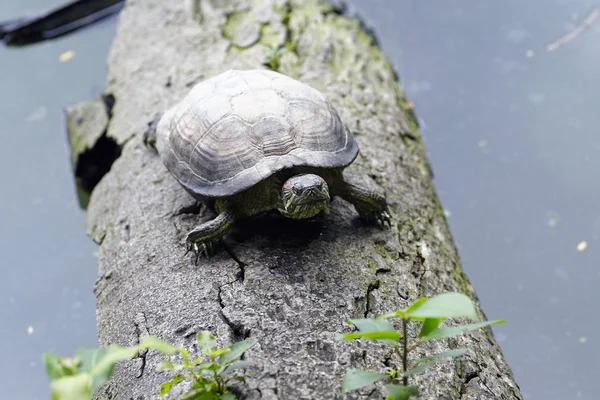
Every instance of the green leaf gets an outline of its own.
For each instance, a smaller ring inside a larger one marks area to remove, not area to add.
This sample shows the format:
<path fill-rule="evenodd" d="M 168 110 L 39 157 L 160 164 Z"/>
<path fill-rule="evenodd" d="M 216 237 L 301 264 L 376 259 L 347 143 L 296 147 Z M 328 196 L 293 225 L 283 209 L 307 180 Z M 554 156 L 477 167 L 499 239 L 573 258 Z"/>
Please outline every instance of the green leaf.
<path fill-rule="evenodd" d="M 223 368 L 221 374 L 224 376 L 229 374 L 236 370 L 244 369 L 254 364 L 252 361 L 248 360 L 237 360 Z"/>
<path fill-rule="evenodd" d="M 415 365 L 417 366 L 401 374 L 402 377 L 407 377 L 418 374 L 426 370 L 429 366 L 434 364 L 442 358 L 447 357 L 456 357 L 460 356 L 465 353 L 466 353 L 467 349 L 462 348 L 460 349 L 454 349 L 444 352 L 432 355 L 415 361 Z"/>
<path fill-rule="evenodd" d="M 379 320 L 377 319 L 355 319 L 347 321 L 351 324 L 355 325 L 359 332 L 354 332 L 341 336 L 345 340 L 350 340 L 358 338 L 380 341 L 393 346 L 397 346 L 397 342 L 401 336 L 400 332 L 394 330 L 393 325 L 388 320 L 384 319 Z M 381 336 L 379 337 L 375 334 L 370 337 L 361 334 L 373 332 L 382 332 Z M 355 335 L 357 336 L 350 336 Z"/>
<path fill-rule="evenodd" d="M 216 383 L 210 379 L 205 378 L 200 376 L 197 376 L 192 379 L 194 379 L 194 383 L 192 387 L 195 388 L 201 389 L 207 391 L 211 391 L 214 384 L 216 389 Z"/>
<path fill-rule="evenodd" d="M 446 318 L 426 318 L 424 321 L 420 331 L 418 335 L 418 337 L 422 337 L 427 335 L 438 328 L 440 323 Z"/>
<path fill-rule="evenodd" d="M 199 370 L 202 371 L 210 371 L 215 370 L 219 368 L 218 364 L 209 361 L 207 362 L 203 362 L 198 365 Z M 216 365 L 216 369 L 215 367 Z"/>
<path fill-rule="evenodd" d="M 208 390 L 204 387 L 200 388 L 193 389 L 185 393 L 181 398 L 181 400 L 220 400 L 220 396 L 217 392 L 212 390 Z"/>
<path fill-rule="evenodd" d="M 418 366 L 408 370 L 400 375 L 400 377 L 409 377 L 423 372 L 431 365 L 435 363 L 435 360 L 427 360 Z"/>
<path fill-rule="evenodd" d="M 388 321 L 384 319 L 381 320 L 365 318 L 366 319 L 352 319 L 348 321 L 351 324 L 355 325 L 358 330 L 362 332 L 392 331 L 394 331 L 393 325 Z"/>
<path fill-rule="evenodd" d="M 497 320 L 493 321 L 486 321 L 453 327 L 439 328 L 431 332 L 427 335 L 421 338 L 422 341 L 426 341 L 453 337 L 466 332 L 476 330 L 486 326 L 500 324 L 506 322 L 506 320 Z"/>
<path fill-rule="evenodd" d="M 152 336 L 145 336 L 140 342 L 141 347 L 155 350 L 163 354 L 168 355 L 173 354 L 177 352 L 181 352 L 182 348 L 172 345 L 156 337 Z"/>
<path fill-rule="evenodd" d="M 383 379 L 387 378 L 387 375 L 382 373 L 376 373 L 355 369 L 351 369 L 346 372 L 342 386 L 342 390 L 344 394 L 350 391 L 355 390 L 360 388 L 371 384 Z"/>
<path fill-rule="evenodd" d="M 354 332 L 342 335 L 344 340 L 363 339 L 389 342 L 395 346 L 401 337 L 401 333 L 396 331 L 379 331 L 375 332 Z"/>
<path fill-rule="evenodd" d="M 81 360 L 81 370 L 88 372 L 93 377 L 92 393 L 109 380 L 112 374 L 114 366 L 117 362 L 130 359 L 137 355 L 140 348 L 137 346 L 126 348 L 117 345 L 113 345 L 107 348 L 89 349 L 81 349 L 76 354 Z"/>
<path fill-rule="evenodd" d="M 220 400 L 236 400 L 236 396 L 233 394 L 231 393 L 221 394 Z"/>
<path fill-rule="evenodd" d="M 44 353 L 42 356 L 45 366 L 47 375 L 51 381 L 62 377 L 67 376 L 73 375 L 76 370 L 77 370 L 78 360 L 73 359 L 65 364 L 66 359 L 60 356 L 54 354 L 48 353 Z"/>
<path fill-rule="evenodd" d="M 137 346 L 126 348 L 116 345 L 112 345 L 103 351 L 96 353 L 96 357 L 89 360 L 91 363 L 89 371 L 92 376 L 94 376 L 94 387 L 97 388 L 109 379 L 113 369 L 115 362 L 131 359 L 136 356 L 140 348 Z M 90 354 L 86 354 L 88 357 Z"/>
<path fill-rule="evenodd" d="M 459 357 L 465 354 L 468 350 L 469 349 L 464 348 L 461 348 L 457 349 L 453 349 L 445 352 L 439 353 L 422 358 L 414 361 L 415 365 L 418 365 L 429 360 L 438 360 L 445 357 L 450 357 L 454 358 Z"/>
<path fill-rule="evenodd" d="M 241 382 L 245 382 L 246 381 L 244 377 L 242 376 L 237 376 L 232 379 L 234 379 Z"/>
<path fill-rule="evenodd" d="M 404 315 L 404 312 L 402 311 L 398 311 L 396 312 L 388 313 L 380 315 L 375 318 L 376 321 L 386 319 L 397 317 L 401 317 L 400 318 Z"/>
<path fill-rule="evenodd" d="M 216 339 L 214 335 L 209 331 L 199 331 L 197 334 L 197 341 L 201 348 L 203 353 L 208 355 L 209 353 L 213 352 L 216 345 Z"/>
<path fill-rule="evenodd" d="M 396 400 L 406 400 L 413 396 L 418 396 L 419 394 L 418 388 L 415 386 L 406 386 L 400 385 L 390 384 L 384 386 L 386 390 L 390 395 L 391 399 Z"/>
<path fill-rule="evenodd" d="M 184 366 L 180 364 L 174 364 L 169 360 L 162 360 L 158 365 L 156 368 L 157 371 L 178 371 L 183 370 Z"/>
<path fill-rule="evenodd" d="M 218 371 L 221 367 L 219 364 L 211 362 L 203 362 L 205 363 L 201 363 L 199 367 L 203 374 L 206 371 L 210 371 L 210 372 L 214 371 Z"/>
<path fill-rule="evenodd" d="M 198 365 L 200 363 L 204 360 L 204 357 L 199 357 L 197 358 L 193 361 L 191 365 L 194 366 Z"/>
<path fill-rule="evenodd" d="M 160 395 L 161 397 L 165 395 L 170 391 L 173 386 L 184 379 L 184 375 L 175 375 L 171 381 L 163 383 L 161 386 Z"/>
<path fill-rule="evenodd" d="M 424 303 L 430 300 L 431 299 L 425 298 L 419 298 L 411 305 L 405 310 L 404 311 L 405 314 L 410 314 L 415 310 L 422 306 L 423 304 Z"/>
<path fill-rule="evenodd" d="M 106 355 L 110 350 L 107 348 L 102 348 L 88 349 L 84 348 L 77 351 L 76 354 L 80 360 L 80 364 L 79 371 L 84 372 L 91 372 L 93 367 L 95 367 Z"/>
<path fill-rule="evenodd" d="M 441 294 L 424 301 L 417 300 L 416 305 L 409 308 L 410 312 L 407 311 L 406 315 L 409 319 L 418 318 L 440 318 L 463 317 L 468 318 L 473 320 L 477 318 L 477 314 L 473 303 L 470 298 L 463 294 L 450 292 Z"/>
<path fill-rule="evenodd" d="M 240 358 L 242 354 L 256 344 L 257 340 L 254 338 L 250 338 L 248 339 L 234 343 L 229 347 L 230 351 L 221 355 L 218 361 L 220 365 L 227 365 Z"/>
<path fill-rule="evenodd" d="M 79 374 L 70 376 L 66 376 L 53 380 L 50 385 L 51 396 L 53 400 L 89 400 L 91 397 L 92 377 L 86 373 Z"/>
<path fill-rule="evenodd" d="M 206 355 L 212 359 L 214 359 L 218 356 L 224 353 L 230 352 L 230 349 L 228 348 L 224 348 L 212 352 Z"/>

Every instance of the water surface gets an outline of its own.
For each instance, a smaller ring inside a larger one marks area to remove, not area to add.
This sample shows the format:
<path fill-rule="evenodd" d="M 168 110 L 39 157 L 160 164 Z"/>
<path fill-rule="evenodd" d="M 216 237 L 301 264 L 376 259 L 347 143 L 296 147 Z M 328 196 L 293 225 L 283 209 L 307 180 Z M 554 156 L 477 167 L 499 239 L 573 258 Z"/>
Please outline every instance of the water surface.
<path fill-rule="evenodd" d="M 576 39 L 549 53 L 545 47 L 574 28 L 600 4 L 588 0 L 505 1 L 501 2 L 354 0 L 350 3 L 375 27 L 384 50 L 398 68 L 408 97 L 415 103 L 435 176 L 435 185 L 449 216 L 449 223 L 465 269 L 490 319 L 507 318 L 510 322 L 493 329 L 526 399 L 598 399 L 597 365 L 600 354 L 596 309 L 600 302 L 600 239 L 600 73 L 600 18 Z"/>
<path fill-rule="evenodd" d="M 41 354 L 48 351 L 68 355 L 82 347 L 97 347 L 95 320 L 95 298 L 92 291 L 97 274 L 96 246 L 86 235 L 84 229 L 85 214 L 79 207 L 71 173 L 70 157 L 62 107 L 92 98 L 102 91 L 106 74 L 106 57 L 115 29 L 115 18 L 59 40 L 21 48 L 0 48 L 0 85 L 3 94 L 0 98 L 0 179 L 2 186 L 0 200 L 0 265 L 3 277 L 0 281 L 0 375 L 2 379 L 2 398 L 36 400 L 49 399 L 48 381 L 41 361 Z M 53 0 L 3 0 L 0 9 L 0 21 L 16 18 L 31 12 L 42 12 L 64 2 Z M 65 62 L 60 62 L 59 55 L 73 50 L 73 57 Z"/>

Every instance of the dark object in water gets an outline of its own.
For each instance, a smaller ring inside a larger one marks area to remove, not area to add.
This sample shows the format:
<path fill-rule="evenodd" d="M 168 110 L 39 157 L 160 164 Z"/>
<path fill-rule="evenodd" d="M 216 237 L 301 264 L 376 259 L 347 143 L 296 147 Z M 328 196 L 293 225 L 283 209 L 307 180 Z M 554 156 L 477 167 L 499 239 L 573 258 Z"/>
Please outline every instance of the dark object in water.
<path fill-rule="evenodd" d="M 82 28 L 116 13 L 124 6 L 125 0 L 76 0 L 53 11 L 34 17 L 22 18 L 0 23 L 0 37 L 6 45 L 11 46 L 26 45 L 58 37 Z"/>

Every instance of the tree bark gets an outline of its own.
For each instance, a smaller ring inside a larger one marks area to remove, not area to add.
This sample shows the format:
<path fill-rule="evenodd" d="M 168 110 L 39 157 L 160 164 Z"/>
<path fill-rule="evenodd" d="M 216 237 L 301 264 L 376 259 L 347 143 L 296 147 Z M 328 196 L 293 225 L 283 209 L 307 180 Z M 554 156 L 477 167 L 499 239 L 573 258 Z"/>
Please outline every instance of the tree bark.
<path fill-rule="evenodd" d="M 121 154 L 93 191 L 88 209 L 87 232 L 100 246 L 98 282 L 95 287 L 100 345 L 132 345 L 148 334 L 194 350 L 195 333 L 200 330 L 211 330 L 223 345 L 252 336 L 259 341 L 245 356 L 257 363 L 246 371 L 247 383 L 235 388 L 246 399 L 341 399 L 341 381 L 349 367 L 381 371 L 388 365 L 399 365 L 401 360 L 384 345 L 336 340 L 337 334 L 351 331 L 347 319 L 369 317 L 402 308 L 418 298 L 449 291 L 464 292 L 477 302 L 476 295 L 463 271 L 432 181 L 430 169 L 412 110 L 387 59 L 358 20 L 344 15 L 325 1 L 275 0 L 184 1 L 130 0 L 124 8 L 109 59 L 109 75 L 105 97 L 114 100 L 104 136 L 123 148 Z M 141 135 L 154 114 L 174 105 L 196 82 L 228 69 L 264 68 L 268 66 L 320 89 L 338 110 L 360 144 L 360 155 L 348 171 L 385 192 L 392 212 L 392 230 L 362 224 L 352 206 L 339 198 L 332 204 L 330 216 L 313 223 L 292 221 L 272 215 L 238 223 L 219 254 L 195 267 L 192 254 L 183 258 L 185 233 L 212 212 L 199 205 L 176 183 L 155 153 L 142 146 Z M 430 344 L 419 355 L 464 346 L 471 351 L 461 359 L 439 364 L 411 381 L 420 387 L 421 399 L 521 399 L 520 392 L 489 328 L 460 338 Z M 158 399 L 161 383 L 171 379 L 169 373 L 154 371 L 162 356 L 150 350 L 133 361 L 117 364 L 112 380 L 98 392 L 97 398 Z M 98 128 L 90 129 L 88 121 L 99 121 L 90 112 L 68 113 L 71 140 L 80 143 L 90 130 L 98 138 Z M 383 399 L 382 390 L 376 384 L 347 397 Z M 94 146 L 85 140 L 86 146 L 74 146 L 76 163 L 80 149 Z M 98 106 L 89 109 L 105 112 Z"/>

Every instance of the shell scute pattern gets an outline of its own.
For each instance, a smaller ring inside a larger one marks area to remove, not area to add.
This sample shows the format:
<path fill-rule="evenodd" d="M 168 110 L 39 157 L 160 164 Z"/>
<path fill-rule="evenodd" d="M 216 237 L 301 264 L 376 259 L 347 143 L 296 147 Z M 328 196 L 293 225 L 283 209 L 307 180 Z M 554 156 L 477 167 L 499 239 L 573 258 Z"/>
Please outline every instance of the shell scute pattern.
<path fill-rule="evenodd" d="M 213 182 L 225 181 L 233 176 L 238 172 L 252 167 L 260 156 L 257 146 L 249 143 L 247 131 L 249 126 L 238 115 L 232 115 L 215 123 L 207 132 L 201 146 L 194 149 L 189 165 L 196 174 L 190 174 L 190 180 L 201 179 L 208 183 Z"/>
<path fill-rule="evenodd" d="M 320 107 L 310 101 L 302 100 L 296 100 L 290 103 L 290 111 L 288 119 L 294 128 L 295 134 L 299 144 L 303 148 L 315 151 L 325 151 L 334 153 L 346 147 L 348 138 L 347 135 L 328 135 L 327 132 L 343 132 L 344 128 L 343 124 L 335 112 L 328 107 Z"/>
<path fill-rule="evenodd" d="M 320 92 L 301 82 L 272 71 L 237 71 L 233 69 L 197 84 L 181 102 L 165 114 L 157 130 L 159 143 L 164 143 L 167 151 L 161 152 L 165 164 L 178 181 L 190 190 L 202 196 L 223 197 L 239 192 L 282 169 L 296 166 L 345 167 L 353 161 L 358 151 L 358 147 L 333 107 Z"/>
<path fill-rule="evenodd" d="M 250 89 L 262 89 L 264 88 L 269 89 L 273 89 L 273 76 L 267 72 L 271 71 L 264 71 L 265 73 L 258 73 L 253 75 L 251 79 L 242 78 L 246 83 Z"/>
<path fill-rule="evenodd" d="M 272 84 L 272 88 L 288 99 L 300 99 L 311 100 L 317 104 L 322 103 L 326 101 L 325 97 L 321 93 L 315 89 L 299 81 L 291 80 L 284 76 L 273 78 Z"/>
<path fill-rule="evenodd" d="M 273 116 L 266 116 L 254 124 L 250 136 L 255 141 L 260 143 L 259 148 L 261 153 L 261 157 L 281 156 L 287 154 L 299 147 L 291 134 L 291 126 L 284 117 L 272 115 Z M 258 158 L 256 161 L 260 161 Z"/>
<path fill-rule="evenodd" d="M 211 79 L 207 79 L 196 84 L 185 97 L 183 101 L 188 102 L 186 103 L 191 104 L 202 101 L 211 96 L 216 92 L 217 86 L 218 81 Z"/>
<path fill-rule="evenodd" d="M 234 114 L 242 116 L 244 120 L 251 124 L 259 122 L 261 118 L 268 116 L 284 116 L 288 105 L 285 99 L 272 89 L 257 88 L 238 95 L 231 98 L 231 103 Z"/>

